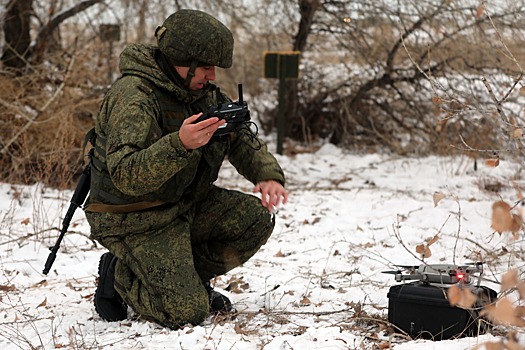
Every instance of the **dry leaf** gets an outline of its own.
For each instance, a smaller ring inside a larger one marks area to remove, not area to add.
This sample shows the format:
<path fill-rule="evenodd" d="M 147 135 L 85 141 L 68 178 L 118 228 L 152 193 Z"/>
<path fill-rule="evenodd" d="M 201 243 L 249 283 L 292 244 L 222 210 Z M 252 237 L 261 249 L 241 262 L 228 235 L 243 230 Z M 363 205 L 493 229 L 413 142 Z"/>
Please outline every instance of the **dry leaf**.
<path fill-rule="evenodd" d="M 311 302 L 307 297 L 303 297 L 300 302 L 301 305 L 310 305 L 311 303 Z"/>
<path fill-rule="evenodd" d="M 518 343 L 517 341 L 513 340 L 509 340 L 507 344 L 507 350 L 523 350 L 523 346 Z"/>
<path fill-rule="evenodd" d="M 525 96 L 525 86 L 522 86 L 519 90 L 520 95 Z"/>
<path fill-rule="evenodd" d="M 498 166 L 500 162 L 499 158 L 494 158 L 492 159 L 488 159 L 485 161 L 487 166 L 492 167 L 496 167 Z"/>
<path fill-rule="evenodd" d="M 488 343 L 484 343 L 485 347 L 486 350 L 503 350 L 500 343 L 498 342 L 486 342 Z"/>
<path fill-rule="evenodd" d="M 476 18 L 479 19 L 483 16 L 485 10 L 485 6 L 484 5 L 480 5 L 476 10 Z"/>
<path fill-rule="evenodd" d="M 525 281 L 521 280 L 517 285 L 517 289 L 519 293 L 520 299 L 525 299 Z"/>
<path fill-rule="evenodd" d="M 461 299 L 457 306 L 459 306 L 466 309 L 469 309 L 473 307 L 477 300 L 477 296 L 472 293 L 470 289 L 466 288 L 463 288 L 461 292 Z"/>
<path fill-rule="evenodd" d="M 503 201 L 498 201 L 493 204 L 492 221 L 491 227 L 500 234 L 505 231 L 516 232 L 520 230 L 523 222 L 521 217 L 519 215 L 511 213 L 511 206 Z"/>
<path fill-rule="evenodd" d="M 47 304 L 47 297 L 46 297 L 43 302 L 38 305 L 37 308 L 41 307 L 45 307 Z"/>
<path fill-rule="evenodd" d="M 460 302 L 461 298 L 461 293 L 460 288 L 454 285 L 450 287 L 447 292 L 448 300 L 451 306 L 455 306 Z"/>
<path fill-rule="evenodd" d="M 514 139 L 518 139 L 522 138 L 523 134 L 523 132 L 521 128 L 517 128 L 519 129 L 514 129 L 511 134 L 511 138 Z"/>
<path fill-rule="evenodd" d="M 523 220 L 521 216 L 516 214 L 514 214 L 512 215 L 513 219 L 513 224 L 511 228 L 511 232 L 516 233 L 521 230 L 523 224 Z M 516 239 L 520 238 L 515 236 L 517 235 L 515 235 L 514 239 Z"/>
<path fill-rule="evenodd" d="M 13 285 L 0 285 L 0 291 L 11 292 L 11 291 L 15 291 L 16 289 L 17 288 Z"/>
<path fill-rule="evenodd" d="M 21 223 L 22 224 L 27 226 L 30 222 L 30 219 L 28 218 L 26 218 L 22 220 Z"/>
<path fill-rule="evenodd" d="M 437 105 L 441 103 L 442 101 L 442 100 L 439 96 L 435 96 L 432 98 L 432 102 Z"/>
<path fill-rule="evenodd" d="M 517 306 L 515 309 L 515 315 L 520 318 L 525 316 L 525 306 Z"/>
<path fill-rule="evenodd" d="M 422 259 L 430 257 L 432 255 L 430 250 L 428 246 L 423 244 L 416 246 L 416 252 L 420 254 Z"/>
<path fill-rule="evenodd" d="M 440 201 L 446 197 L 443 193 L 437 192 L 435 192 L 433 196 L 434 207 L 436 207 Z"/>
<path fill-rule="evenodd" d="M 501 291 L 509 290 L 509 289 L 513 288 L 517 285 L 518 281 L 518 271 L 517 269 L 513 269 L 511 270 L 510 270 L 504 274 L 503 275 L 501 281 Z"/>
<path fill-rule="evenodd" d="M 235 323 L 234 328 L 236 334 L 243 334 L 242 327 L 240 323 Z"/>
<path fill-rule="evenodd" d="M 275 255 L 275 257 L 285 257 L 285 256 L 280 249 Z"/>
<path fill-rule="evenodd" d="M 448 289 L 447 293 L 450 305 L 453 306 L 457 306 L 462 308 L 469 309 L 476 303 L 477 299 L 476 295 L 475 295 L 467 288 L 460 288 L 454 285 Z"/>
<path fill-rule="evenodd" d="M 515 310 L 511 302 L 506 298 L 497 302 L 496 305 L 487 305 L 483 311 L 479 314 L 487 315 L 487 317 L 495 323 L 500 324 L 505 324 L 512 325 L 520 327 L 525 326 L 525 321 L 522 319 L 516 316 Z"/>
<path fill-rule="evenodd" d="M 321 218 L 319 217 L 315 217 L 311 224 L 312 224 L 312 225 L 320 222 L 321 220 Z"/>
<path fill-rule="evenodd" d="M 429 246 L 433 244 L 438 241 L 439 237 L 439 236 L 437 233 L 435 236 L 431 238 L 429 242 L 426 244 Z"/>

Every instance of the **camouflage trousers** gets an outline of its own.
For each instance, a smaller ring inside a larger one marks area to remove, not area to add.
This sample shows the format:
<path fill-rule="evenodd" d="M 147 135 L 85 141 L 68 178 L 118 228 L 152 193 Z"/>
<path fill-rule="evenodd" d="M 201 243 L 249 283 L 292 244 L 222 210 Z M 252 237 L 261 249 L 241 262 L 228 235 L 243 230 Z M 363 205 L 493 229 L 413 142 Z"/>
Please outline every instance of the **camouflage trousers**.
<path fill-rule="evenodd" d="M 186 323 L 199 324 L 209 315 L 209 299 L 203 283 L 242 264 L 255 254 L 271 235 L 274 225 L 274 217 L 260 202 L 260 198 L 239 192 L 214 187 L 204 201 L 197 203 L 184 213 L 170 219 L 166 225 L 142 232 L 116 235 L 106 234 L 96 234 L 95 238 L 119 258 L 115 268 L 115 288 L 130 307 L 144 318 L 152 320 L 171 328 L 178 328 Z M 106 224 L 106 229 L 111 231 L 111 225 Z"/>

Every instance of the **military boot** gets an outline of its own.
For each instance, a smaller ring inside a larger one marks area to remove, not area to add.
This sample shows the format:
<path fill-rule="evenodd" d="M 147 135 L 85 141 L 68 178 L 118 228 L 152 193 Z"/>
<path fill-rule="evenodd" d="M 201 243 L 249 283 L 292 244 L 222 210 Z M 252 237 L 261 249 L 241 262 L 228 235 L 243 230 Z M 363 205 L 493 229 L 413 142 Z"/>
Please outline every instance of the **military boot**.
<path fill-rule="evenodd" d="M 228 313 L 233 311 L 232 303 L 227 297 L 220 293 L 214 290 L 210 283 L 211 282 L 204 282 L 205 287 L 209 297 L 210 307 L 210 311 L 213 313 Z"/>
<path fill-rule="evenodd" d="M 94 298 L 95 311 L 105 320 L 110 322 L 123 320 L 127 318 L 127 306 L 123 301 L 121 297 L 114 288 L 114 279 L 115 265 L 118 259 L 112 253 L 108 252 L 101 256 L 98 270 L 99 276 Z"/>

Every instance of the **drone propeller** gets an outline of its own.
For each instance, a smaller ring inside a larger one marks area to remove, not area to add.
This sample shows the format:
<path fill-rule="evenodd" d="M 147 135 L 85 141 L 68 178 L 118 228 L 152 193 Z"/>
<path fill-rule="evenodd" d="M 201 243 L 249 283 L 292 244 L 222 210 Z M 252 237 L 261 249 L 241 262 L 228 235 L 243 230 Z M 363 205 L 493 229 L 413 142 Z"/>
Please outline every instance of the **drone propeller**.
<path fill-rule="evenodd" d="M 417 269 L 421 266 L 419 265 L 394 265 L 397 267 L 404 269 Z"/>

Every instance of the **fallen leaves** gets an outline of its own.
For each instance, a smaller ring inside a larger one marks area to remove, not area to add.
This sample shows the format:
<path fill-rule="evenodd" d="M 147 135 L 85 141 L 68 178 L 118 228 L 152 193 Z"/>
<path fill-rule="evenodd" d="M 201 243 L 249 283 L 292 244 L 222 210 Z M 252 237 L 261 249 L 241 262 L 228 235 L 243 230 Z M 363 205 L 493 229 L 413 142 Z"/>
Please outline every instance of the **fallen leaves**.
<path fill-rule="evenodd" d="M 485 160 L 486 165 L 489 167 L 495 168 L 495 167 L 499 166 L 500 162 L 500 159 L 498 158 L 490 158 Z"/>
<path fill-rule="evenodd" d="M 0 291 L 7 292 L 11 292 L 16 290 L 16 287 L 13 285 L 0 285 Z"/>
<path fill-rule="evenodd" d="M 228 284 L 225 290 L 231 292 L 231 293 L 240 294 L 249 290 L 251 288 L 250 287 L 249 283 L 245 282 L 242 277 L 238 278 L 232 277 L 228 282 Z"/>

